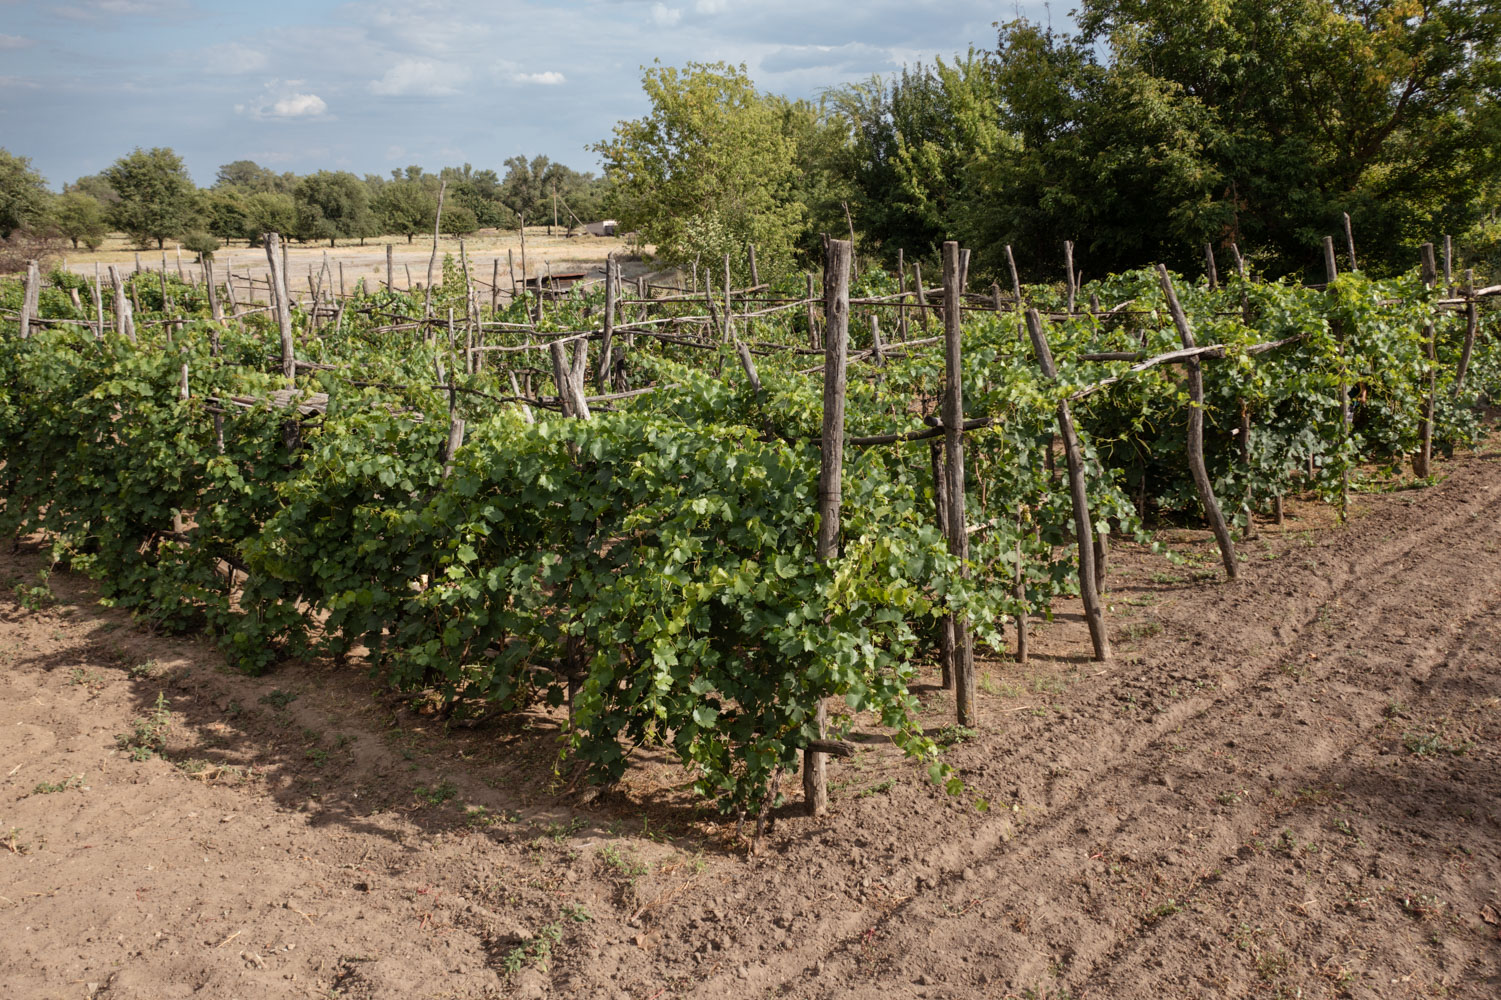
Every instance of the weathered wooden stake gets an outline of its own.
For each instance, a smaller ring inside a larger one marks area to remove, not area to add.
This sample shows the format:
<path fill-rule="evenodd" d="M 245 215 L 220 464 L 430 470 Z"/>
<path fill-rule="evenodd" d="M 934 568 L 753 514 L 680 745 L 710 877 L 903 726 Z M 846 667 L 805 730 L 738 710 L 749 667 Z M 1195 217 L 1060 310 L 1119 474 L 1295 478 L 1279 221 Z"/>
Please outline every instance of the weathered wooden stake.
<path fill-rule="evenodd" d="M 1473 269 L 1467 269 L 1464 274 L 1465 282 L 1466 314 L 1466 332 L 1461 355 L 1456 372 L 1455 397 L 1462 392 L 1478 331 L 1478 308 L 1476 299 Z"/>
<path fill-rule="evenodd" d="M 1204 398 L 1201 361 L 1196 355 L 1188 359 L 1185 364 L 1190 400 L 1188 421 L 1187 450 L 1191 473 L 1212 530 L 1218 542 L 1228 578 L 1235 579 L 1238 575 L 1238 565 L 1230 532 L 1215 497 L 1204 460 L 1203 441 Z M 1172 317 L 1185 348 L 1190 349 L 1196 346 L 1191 328 L 1176 295 L 1169 273 L 1164 265 L 1157 266 L 1160 282 Z"/>
<path fill-rule="evenodd" d="M 945 539 L 949 538 L 949 505 L 942 439 L 936 438 L 930 442 L 930 460 L 933 483 L 936 524 Z M 954 623 L 953 616 L 944 616 L 939 623 L 939 649 L 942 687 L 947 690 L 953 689 L 953 675 Z"/>
<path fill-rule="evenodd" d="M 19 318 L 19 338 L 23 340 L 29 338 L 32 319 L 37 316 L 39 305 L 40 275 L 38 261 L 28 261 Z"/>
<path fill-rule="evenodd" d="M 819 522 L 816 557 L 820 562 L 833 562 L 839 550 L 849 309 L 849 293 L 852 247 L 849 241 L 830 240 L 826 260 L 824 287 L 826 335 L 819 493 Z M 816 817 L 826 812 L 828 805 L 825 754 L 805 748 L 803 756 L 805 798 L 808 813 Z M 826 735 L 827 709 L 820 698 L 814 717 L 815 738 L 821 739 Z"/>
<path fill-rule="evenodd" d="M 1077 288 L 1073 257 L 1074 243 L 1070 240 L 1065 240 L 1064 245 L 1066 272 L 1067 312 L 1074 313 Z"/>
<path fill-rule="evenodd" d="M 601 396 L 609 391 L 613 347 L 612 343 L 615 319 L 616 301 L 615 270 L 617 266 L 612 254 L 607 256 L 605 271 L 605 304 L 599 364 L 597 375 L 597 383 Z"/>
<path fill-rule="evenodd" d="M 386 286 L 389 291 L 394 291 L 393 276 L 394 265 L 393 258 L 393 246 L 389 243 L 385 245 L 386 257 Z"/>
<path fill-rule="evenodd" d="M 1075 537 L 1078 554 L 1080 593 L 1091 637 L 1095 661 L 1103 661 L 1111 659 L 1111 650 L 1095 578 L 1095 564 L 1089 540 L 1093 537 L 1092 520 L 1089 510 L 1082 455 L 1067 401 L 1060 400 L 1057 407 L 1057 419 L 1064 446 L 1074 518 Z M 1027 309 L 1026 320 L 1035 355 L 1045 377 L 1055 381 L 1058 375 L 1040 318 L 1035 309 Z"/>
<path fill-rule="evenodd" d="M 1352 273 L 1358 270 L 1355 245 L 1353 235 L 1351 220 L 1349 212 L 1343 213 L 1343 223 L 1347 244 L 1349 266 Z"/>
<path fill-rule="evenodd" d="M 282 244 L 280 235 L 274 232 L 265 234 L 266 251 L 270 268 L 271 283 L 276 295 L 276 316 L 280 333 L 282 372 L 290 387 L 294 385 L 296 371 L 293 332 L 290 310 L 290 297 L 287 289 L 286 276 L 281 253 Z"/>
<path fill-rule="evenodd" d="M 943 244 L 944 318 L 945 369 L 942 403 L 945 448 L 944 465 L 948 505 L 948 540 L 950 553 L 961 561 L 960 576 L 967 579 L 969 552 L 963 440 L 962 309 L 961 254 L 958 242 L 947 241 Z M 955 614 L 953 627 L 952 672 L 956 694 L 957 722 L 971 728 L 976 724 L 976 686 L 972 639 L 965 616 Z"/>
<path fill-rule="evenodd" d="M 210 255 L 202 258 L 207 295 L 210 307 L 212 320 L 223 321 L 222 307 L 219 300 L 213 259 Z"/>
<path fill-rule="evenodd" d="M 1420 424 L 1420 447 L 1413 461 L 1415 475 L 1423 479 L 1431 473 L 1432 442 L 1435 407 L 1436 377 L 1436 326 L 1430 322 L 1424 329 L 1429 365 L 1427 377 L 1428 390 L 1423 419 Z M 1422 260 L 1422 277 L 1425 288 L 1432 289 L 1437 282 L 1437 270 L 1434 258 L 1434 247 L 1432 243 L 1426 243 L 1421 246 Z"/>
<path fill-rule="evenodd" d="M 1219 280 L 1213 246 L 1212 243 L 1205 243 L 1206 272 L 1209 288 L 1212 292 L 1219 288 Z"/>

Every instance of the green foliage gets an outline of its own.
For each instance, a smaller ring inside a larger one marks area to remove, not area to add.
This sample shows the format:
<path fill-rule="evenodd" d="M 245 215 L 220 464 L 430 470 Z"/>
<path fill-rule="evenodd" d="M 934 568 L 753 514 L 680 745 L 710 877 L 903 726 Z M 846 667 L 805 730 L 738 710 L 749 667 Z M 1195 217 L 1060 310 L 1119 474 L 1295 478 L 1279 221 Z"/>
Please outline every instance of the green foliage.
<path fill-rule="evenodd" d="M 0 147 L 0 239 L 9 239 L 16 230 L 34 226 L 42 221 L 47 205 L 48 195 L 44 178 L 31 166 L 30 158 L 14 155 Z"/>
<path fill-rule="evenodd" d="M 167 238 L 176 238 L 197 224 L 196 190 L 180 157 L 169 148 L 154 148 L 148 151 L 139 148 L 118 160 L 102 174 L 121 200 L 112 209 L 113 224 L 145 247 L 154 242 L 160 249 Z"/>
<path fill-rule="evenodd" d="M 381 183 L 373 197 L 371 205 L 379 220 L 383 231 L 407 236 L 409 243 L 417 233 L 432 229 L 437 202 L 437 192 L 418 179 L 399 177 Z"/>
<path fill-rule="evenodd" d="M 198 254 L 202 258 L 211 258 L 221 245 L 219 239 L 209 233 L 199 230 L 194 230 L 184 234 L 181 242 L 182 248 Z"/>
<path fill-rule="evenodd" d="M 319 171 L 301 179 L 295 188 L 296 225 L 292 232 L 299 239 L 306 241 L 327 239 L 332 247 L 337 238 L 366 237 L 379 234 L 378 221 L 370 209 L 366 186 L 358 177 L 346 171 Z"/>
<path fill-rule="evenodd" d="M 105 206 L 89 195 L 74 191 L 65 193 L 57 197 L 52 204 L 50 213 L 52 221 L 61 235 L 71 241 L 74 248 L 78 248 L 80 241 L 91 250 L 98 249 L 108 231 Z"/>
<path fill-rule="evenodd" d="M 963 790 L 939 750 L 969 736 L 957 728 L 925 736 L 910 686 L 937 644 L 937 623 L 947 612 L 965 613 L 980 641 L 1000 649 L 1010 617 L 1048 612 L 1055 598 L 1077 592 L 1071 502 L 1044 465 L 1059 398 L 1129 366 L 1079 360 L 1086 352 L 1169 351 L 1179 343 L 1152 272 L 1129 272 L 1086 285 L 1104 311 L 1046 324 L 1061 379 L 1043 381 L 1013 314 L 965 313 L 965 413 L 996 418 L 966 437 L 967 523 L 978 525 L 965 580 L 933 524 L 931 455 L 925 442 L 846 451 L 841 552 L 830 562 L 815 559 L 822 385 L 805 356 L 777 350 L 756 356 L 762 390 L 746 385 L 731 347 L 639 340 L 626 354 L 629 380 L 672 388 L 613 401 L 585 422 L 555 415 L 548 368 L 523 350 L 491 355 L 471 374 L 443 336 L 424 341 L 385 317 L 420 313 L 421 301 L 387 290 L 356 294 L 341 324 L 310 337 L 309 317 L 293 309 L 300 358 L 331 367 L 298 377 L 299 389 L 328 393 L 328 409 L 288 434 L 289 413 L 264 404 L 225 413 L 221 453 L 206 400 L 283 388 L 268 317 L 212 325 L 200 293 L 166 277 L 181 323 L 168 343 L 159 276 L 128 280 L 141 303 L 138 344 L 71 325 L 47 326 L 0 352 L 0 533 L 47 533 L 62 564 L 97 578 L 104 597 L 164 631 L 206 630 L 240 669 L 260 673 L 286 657 L 345 654 L 362 646 L 382 683 L 450 711 L 520 711 L 572 701 L 563 761 L 610 782 L 638 752 L 664 752 L 688 768 L 699 792 L 730 813 L 757 813 L 808 743 L 819 703 L 843 702 L 835 728 L 874 721 L 951 792 Z M 1392 463 L 1414 448 L 1427 393 L 1426 325 L 1438 331 L 1436 445 L 1448 450 L 1477 440 L 1476 402 L 1501 394 L 1501 355 L 1489 310 L 1463 393 L 1452 380 L 1464 325 L 1411 275 L 1383 282 L 1352 273 L 1324 293 L 1280 283 L 1177 284 L 1201 342 L 1225 344 L 1225 356 L 1204 365 L 1207 464 L 1228 512 L 1297 490 L 1337 500 L 1344 473 L 1367 461 Z M 1162 365 L 1075 402 L 1096 529 L 1142 538 L 1135 496 L 1166 515 L 1198 516 L 1184 458 L 1185 392 L 1179 371 Z M 847 427 L 850 436 L 922 430 L 942 384 L 941 353 L 894 349 L 879 373 L 858 363 L 848 384 Z M 528 338 L 595 326 L 603 292 L 576 289 L 531 329 L 517 304 L 487 318 L 490 343 L 523 349 Z M 806 322 L 799 308 L 757 318 L 757 344 L 806 345 Z M 469 431 L 445 474 L 449 394 L 433 387 L 438 364 L 459 389 L 451 403 Z M 450 257 L 432 299 L 440 311 L 465 304 L 463 278 Z M 150 751 L 167 723 L 165 703 L 124 742 Z M 508 402 L 511 375 L 533 379 L 535 424 Z M 874 270 L 855 277 L 853 295 L 874 298 L 894 293 L 893 278 Z M 42 289 L 42 316 L 83 319 L 60 287 Z M 1347 435 L 1338 416 L 1341 383 L 1350 389 L 1355 419 Z M 868 311 L 851 322 L 854 348 L 870 344 Z M 1238 434 L 1242 406 L 1253 416 L 1251 446 L 1243 452 Z M 0 283 L 0 301 L 13 311 L 21 289 Z M 673 301 L 658 308 L 681 318 L 700 306 Z M 189 364 L 192 399 L 178 398 L 182 364 Z M 1296 337 L 1275 351 L 1250 354 L 1252 344 Z M 1050 308 L 1057 290 L 1031 288 L 1031 300 Z M 295 694 L 271 691 L 266 704 L 283 711 Z M 436 802 L 453 793 L 443 782 L 421 792 Z M 889 309 L 880 315 L 892 346 L 897 326 Z M 222 565 L 237 567 L 231 592 Z"/>
<path fill-rule="evenodd" d="M 644 70 L 643 85 L 652 108 L 646 117 L 617 124 L 613 139 L 595 144 L 612 185 L 610 201 L 625 229 L 636 229 L 669 260 L 680 263 L 720 261 L 726 252 L 741 268 L 746 244 L 755 244 L 769 276 L 790 269 L 794 247 L 802 228 L 804 209 L 793 193 L 797 174 L 796 146 L 783 125 L 784 100 L 759 94 L 743 66 L 691 63 L 681 69 L 656 64 Z"/>

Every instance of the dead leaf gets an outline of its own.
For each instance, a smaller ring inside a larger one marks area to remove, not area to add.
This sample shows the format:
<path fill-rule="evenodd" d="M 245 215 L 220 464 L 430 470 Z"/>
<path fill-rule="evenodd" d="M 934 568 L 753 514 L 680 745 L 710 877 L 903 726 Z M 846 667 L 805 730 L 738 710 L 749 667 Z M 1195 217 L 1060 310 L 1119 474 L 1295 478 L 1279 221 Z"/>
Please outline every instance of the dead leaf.
<path fill-rule="evenodd" d="M 1480 913 L 1482 919 L 1485 923 L 1493 925 L 1501 924 L 1501 916 L 1494 907 L 1489 904 L 1482 905 Z"/>

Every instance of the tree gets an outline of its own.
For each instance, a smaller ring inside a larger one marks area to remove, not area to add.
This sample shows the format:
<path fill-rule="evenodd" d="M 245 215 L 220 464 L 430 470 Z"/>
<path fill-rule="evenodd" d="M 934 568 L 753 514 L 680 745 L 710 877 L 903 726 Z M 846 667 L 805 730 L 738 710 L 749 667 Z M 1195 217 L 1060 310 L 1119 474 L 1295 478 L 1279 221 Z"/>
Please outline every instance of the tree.
<path fill-rule="evenodd" d="M 500 196 L 511 210 L 524 216 L 535 224 L 552 222 L 555 203 L 559 223 L 572 230 L 578 221 L 598 220 L 604 210 L 604 182 L 591 173 L 582 173 L 540 155 L 530 160 L 523 156 L 514 156 L 505 161 L 507 172 L 501 186 Z"/>
<path fill-rule="evenodd" d="M 430 189 L 422 180 L 401 175 L 401 171 L 394 171 L 392 180 L 383 183 L 372 202 L 372 207 L 379 221 L 381 231 L 405 235 L 410 243 L 416 233 L 431 230 L 436 209 L 436 187 Z"/>
<path fill-rule="evenodd" d="M 440 223 L 442 233 L 452 236 L 463 236 L 472 233 L 480 227 L 473 211 L 463 204 L 450 206 L 445 204 L 444 210 Z"/>
<path fill-rule="evenodd" d="M 297 206 L 292 196 L 284 193 L 264 192 L 250 195 L 245 200 L 245 228 L 241 235 L 255 247 L 261 244 L 263 233 L 292 234 L 297 227 Z"/>
<path fill-rule="evenodd" d="M 177 237 L 196 224 L 195 188 L 181 159 L 169 148 L 154 148 L 148 151 L 138 148 L 129 155 L 121 158 L 103 173 L 104 178 L 119 195 L 120 201 L 113 211 L 115 224 L 144 247 L 153 241 L 160 250 L 167 238 Z"/>
<path fill-rule="evenodd" d="M 249 232 L 249 207 L 251 195 L 242 188 L 217 186 L 202 193 L 200 210 L 207 232 L 226 242 L 233 239 L 254 239 Z"/>
<path fill-rule="evenodd" d="M 495 227 L 512 224 L 515 219 L 515 213 L 502 202 L 502 183 L 494 170 L 475 170 L 467 163 L 460 168 L 448 167 L 441 170 L 439 177 L 448 183 L 445 205 L 445 232 L 447 215 L 450 208 L 462 206 L 473 215 L 475 222 L 474 228 Z"/>
<path fill-rule="evenodd" d="M 296 175 L 289 173 L 279 174 L 250 160 L 239 160 L 221 166 L 216 174 L 215 188 L 237 188 L 248 193 L 293 193 L 297 183 Z"/>
<path fill-rule="evenodd" d="M 71 240 L 73 248 L 77 249 L 81 240 L 91 251 L 99 247 L 108 231 L 105 208 L 93 197 L 77 191 L 70 191 L 58 196 L 52 205 L 51 217 L 60 234 Z"/>
<path fill-rule="evenodd" d="M 648 117 L 617 124 L 613 138 L 592 147 L 603 157 L 612 186 L 611 199 L 625 228 L 636 229 L 668 259 L 684 263 L 698 258 L 718 261 L 727 252 L 733 261 L 743 261 L 745 245 L 754 242 L 769 274 L 790 267 L 805 211 L 793 192 L 797 173 L 795 142 L 783 131 L 782 102 L 758 93 L 743 66 L 691 63 L 682 69 L 655 65 L 645 70 L 643 85 L 652 106 Z"/>
<path fill-rule="evenodd" d="M 16 156 L 0 147 L 0 238 L 9 239 L 14 231 L 36 225 L 44 219 L 49 198 L 44 179 L 31 166 L 29 158 Z"/>
<path fill-rule="evenodd" d="M 65 185 L 64 193 L 77 192 L 89 195 L 105 207 L 108 212 L 121 201 L 119 195 L 102 174 L 81 176 L 71 184 Z"/>
<path fill-rule="evenodd" d="M 365 187 L 360 178 L 349 172 L 320 171 L 305 177 L 298 183 L 295 194 L 297 217 L 295 234 L 302 240 L 328 239 L 331 247 L 338 237 L 362 237 L 368 235 L 373 226 Z"/>

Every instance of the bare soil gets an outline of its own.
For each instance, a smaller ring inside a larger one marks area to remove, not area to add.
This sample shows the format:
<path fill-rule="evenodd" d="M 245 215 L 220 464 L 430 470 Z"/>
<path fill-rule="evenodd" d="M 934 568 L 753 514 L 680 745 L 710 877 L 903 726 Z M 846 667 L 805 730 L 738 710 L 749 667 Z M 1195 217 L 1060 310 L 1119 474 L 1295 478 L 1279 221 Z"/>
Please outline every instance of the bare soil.
<path fill-rule="evenodd" d="M 979 732 L 945 731 L 969 787 L 948 798 L 872 731 L 850 761 L 831 761 L 832 815 L 814 822 L 785 807 L 756 856 L 735 839 L 733 826 L 691 799 L 684 772 L 646 753 L 619 788 L 594 798 L 558 760 L 559 717 L 542 713 L 459 729 L 382 695 L 355 668 L 289 663 L 258 679 L 227 671 L 209 643 L 149 635 L 95 601 L 89 582 L 60 573 L 48 582 L 56 601 L 31 611 L 11 591 L 34 586 L 45 560 L 34 542 L 0 561 L 0 852 L 0 995 L 21 998 L 317 997 L 882 998 L 1501 997 L 1501 528 L 1501 452 L 1496 444 L 1443 464 L 1437 487 L 1359 496 L 1345 528 L 1320 507 L 1292 505 L 1287 523 L 1243 544 L 1244 579 L 1224 584 L 1207 532 L 1174 529 L 1160 535 L 1187 562 L 1117 545 L 1108 595 L 1117 660 L 1095 665 L 1075 606 L 1036 630 L 1032 663 L 984 662 Z M 163 753 L 135 761 L 117 738 L 155 715 L 158 698 L 168 714 Z M 951 719 L 952 701 L 935 685 L 922 692 L 935 731 Z"/>

